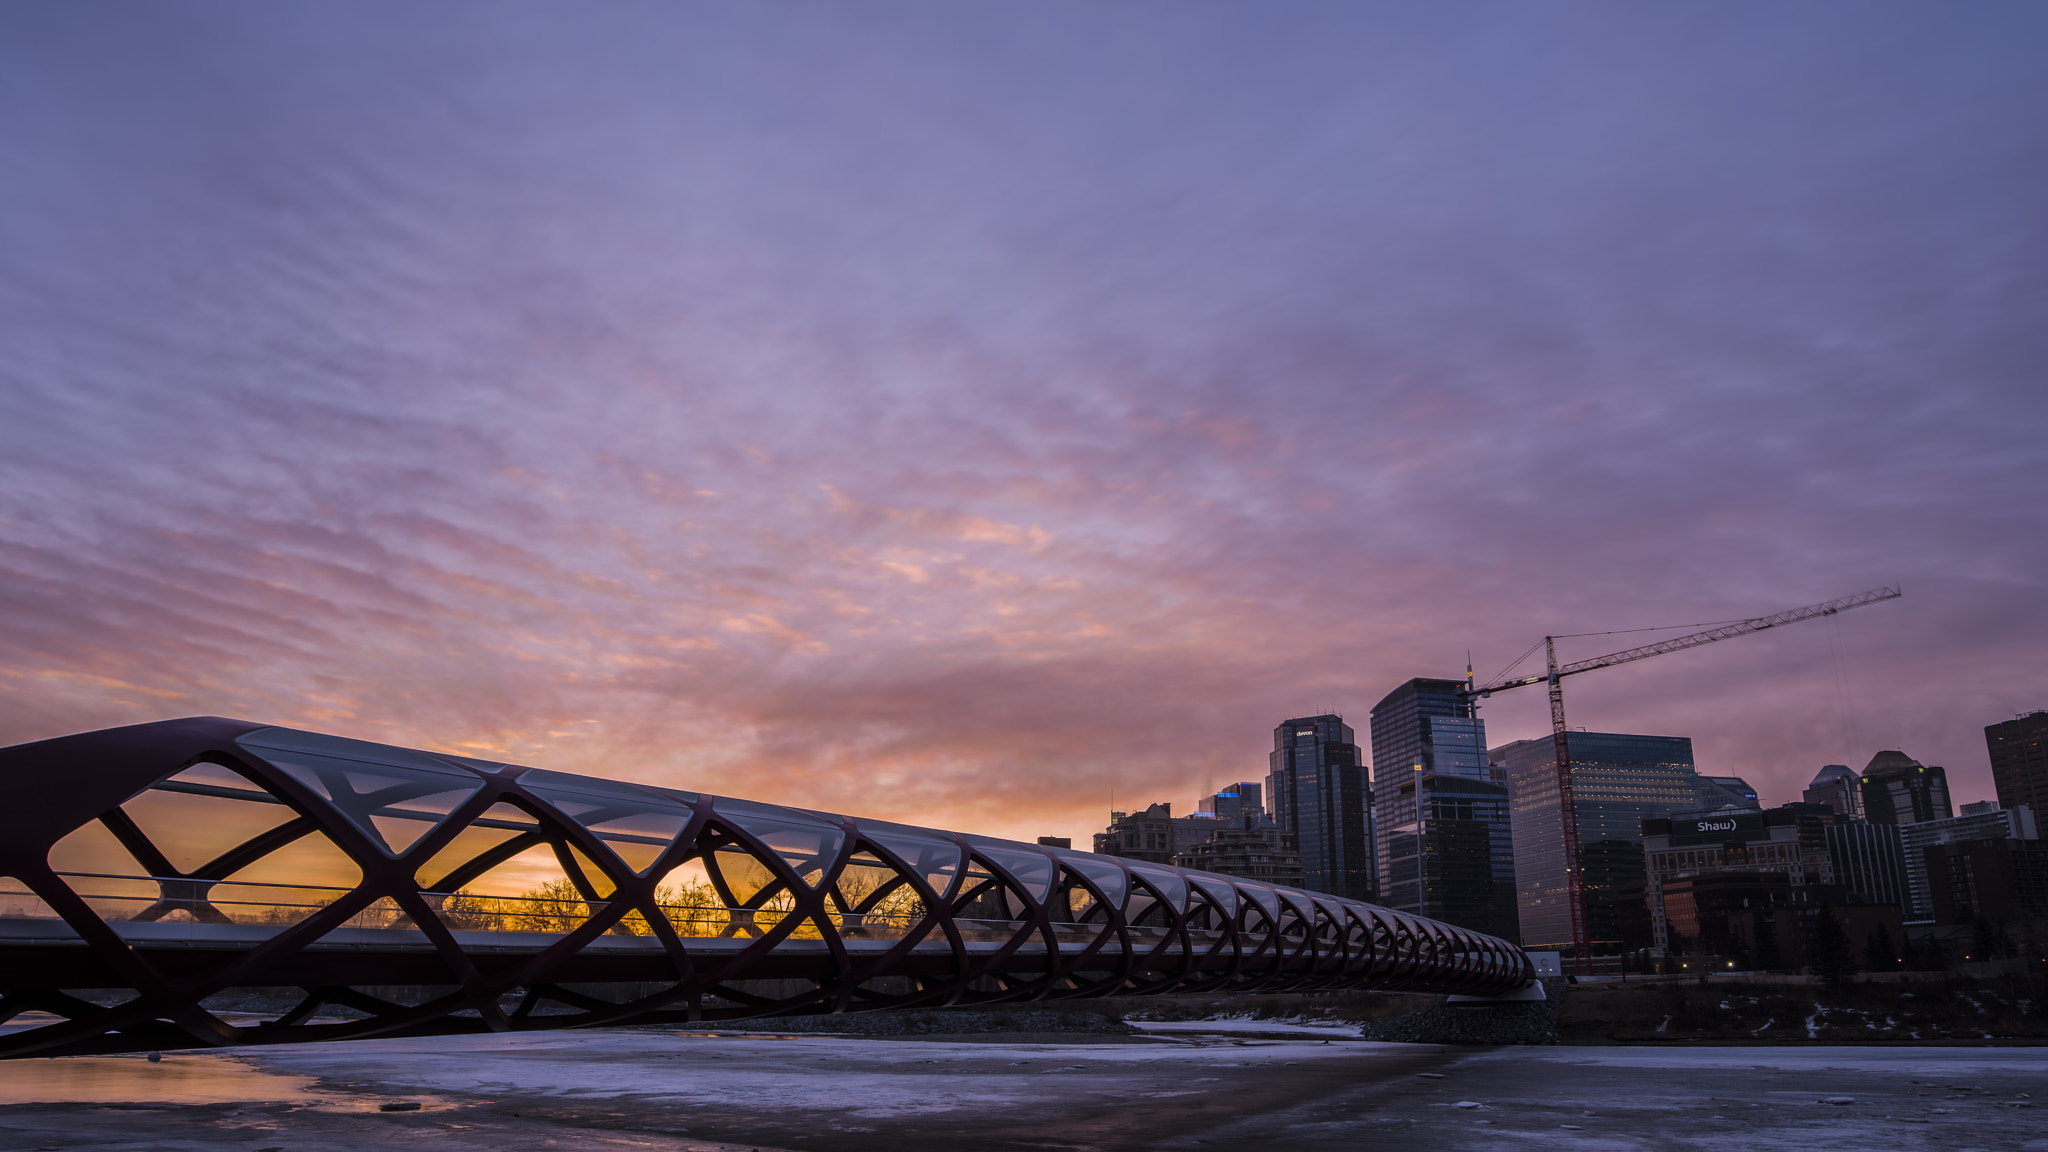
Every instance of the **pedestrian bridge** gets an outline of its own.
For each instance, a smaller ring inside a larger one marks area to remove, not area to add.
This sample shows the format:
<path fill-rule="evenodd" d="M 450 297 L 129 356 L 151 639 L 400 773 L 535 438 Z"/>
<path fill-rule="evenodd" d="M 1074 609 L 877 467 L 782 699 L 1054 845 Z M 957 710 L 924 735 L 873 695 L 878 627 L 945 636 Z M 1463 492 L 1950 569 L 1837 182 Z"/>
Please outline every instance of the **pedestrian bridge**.
<path fill-rule="evenodd" d="M 788 1014 L 1146 994 L 1386 989 L 1495 996 L 1527 989 L 1535 975 L 1521 949 L 1495 938 L 1356 901 L 1156 864 L 383 745 L 212 716 L 94 731 L 0 750 L 0 1057 L 649 1023 L 698 1024 Z"/>

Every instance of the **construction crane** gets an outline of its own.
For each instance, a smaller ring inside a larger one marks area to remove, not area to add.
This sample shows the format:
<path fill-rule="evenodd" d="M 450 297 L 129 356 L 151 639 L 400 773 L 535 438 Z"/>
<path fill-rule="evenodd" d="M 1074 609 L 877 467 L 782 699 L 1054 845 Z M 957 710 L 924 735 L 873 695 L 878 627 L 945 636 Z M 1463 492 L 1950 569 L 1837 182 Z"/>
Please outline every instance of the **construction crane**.
<path fill-rule="evenodd" d="M 1563 665 L 1558 663 L 1554 636 L 1544 636 L 1547 670 L 1541 674 L 1499 679 L 1482 686 L 1473 686 L 1469 666 L 1467 686 L 1462 693 L 1468 701 L 1489 697 L 1494 693 L 1537 684 L 1548 684 L 1562 837 L 1567 875 L 1567 901 L 1571 918 L 1575 974 L 1587 973 L 1590 945 L 1583 870 L 1581 866 L 1568 737 L 1561 685 L 1565 676 L 1640 660 L 1811 619 L 1832 616 L 1849 609 L 1901 597 L 1902 587 L 1895 585 L 1873 589 L 1850 596 L 1771 615 L 1725 624 L 1692 634 Z"/>

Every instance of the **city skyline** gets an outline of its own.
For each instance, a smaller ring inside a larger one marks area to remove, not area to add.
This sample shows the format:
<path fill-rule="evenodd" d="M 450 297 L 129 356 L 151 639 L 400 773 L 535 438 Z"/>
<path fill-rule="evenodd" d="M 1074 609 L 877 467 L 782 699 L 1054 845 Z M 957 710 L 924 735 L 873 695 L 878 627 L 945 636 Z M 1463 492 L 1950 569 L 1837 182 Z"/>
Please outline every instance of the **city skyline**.
<path fill-rule="evenodd" d="M 1542 636 L 1745 618 L 1899 581 L 1900 601 L 1570 681 L 1572 726 L 1691 738 L 1702 774 L 1743 776 L 1772 804 L 1796 799 L 1819 768 L 1892 749 L 1945 770 L 1957 805 L 1994 796 L 1983 728 L 2047 704 L 2048 573 L 2043 167 L 2048 111 L 2041 8 L 1817 4 L 1763 14 L 1710 5 L 1046 11 L 504 10 L 490 7 L 234 8 L 169 3 L 138 10 L 16 4 L 0 16 L 0 744 L 201 713 L 1000 836 L 1089 838 L 1107 813 L 1262 778 L 1275 722 L 1335 710 L 1354 722 L 1405 679 L 1490 674 Z M 1549 732 L 1543 692 L 1532 687 L 1481 703 L 1495 747 Z M 1574 659 L 1621 646 L 1588 636 L 1565 641 Z"/>

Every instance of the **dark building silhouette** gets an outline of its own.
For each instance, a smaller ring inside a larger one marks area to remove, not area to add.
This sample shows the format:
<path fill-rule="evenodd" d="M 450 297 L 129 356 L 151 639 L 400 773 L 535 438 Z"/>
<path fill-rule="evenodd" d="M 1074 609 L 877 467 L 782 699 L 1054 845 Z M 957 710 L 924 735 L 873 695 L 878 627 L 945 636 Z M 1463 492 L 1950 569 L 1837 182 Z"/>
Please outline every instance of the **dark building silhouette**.
<path fill-rule="evenodd" d="M 2018 925 L 2048 913 L 2048 846 L 2038 839 L 1988 838 L 1934 845 L 1922 849 L 1933 920 L 1941 925 L 1962 925 L 1981 921 L 2001 927 Z"/>
<path fill-rule="evenodd" d="M 1666 887 L 1665 900 L 1671 934 L 1684 955 L 1722 957 L 1746 969 L 1800 969 L 1822 960 L 1818 943 L 1820 921 L 1832 918 L 1841 929 L 1851 958 L 1858 963 L 1870 952 L 1872 939 L 1899 941 L 1905 938 L 1903 923 L 1897 907 L 1859 902 L 1835 885 L 1797 884 L 1784 872 L 1722 872 L 1673 879 Z"/>
<path fill-rule="evenodd" d="M 1985 732 L 1997 797 L 2003 808 L 2029 807 L 2039 819 L 2048 818 L 2048 711 L 2033 711 L 2008 721 L 1987 726 Z"/>
<path fill-rule="evenodd" d="M 1888 942 L 1894 950 L 1906 937 L 1901 911 L 1897 906 L 1862 901 L 1838 886 L 1810 885 L 1791 888 L 1788 901 L 1769 910 L 1774 922 L 1771 934 L 1778 947 L 1777 967 L 1791 969 L 1812 968 L 1826 962 L 1825 949 L 1820 940 L 1820 924 L 1825 918 L 1834 920 L 1847 947 L 1843 959 L 1860 967 L 1872 953 L 1874 941 Z"/>
<path fill-rule="evenodd" d="M 1628 953 L 1651 947 L 1653 938 L 1645 854 L 1642 844 L 1615 840 L 1600 840 L 1582 847 L 1581 865 L 1585 872 L 1589 938 L 1595 941 L 1612 942 L 1612 951 Z"/>
<path fill-rule="evenodd" d="M 1186 849 L 1173 861 L 1178 867 L 1258 880 L 1283 886 L 1301 887 L 1305 877 L 1302 856 L 1293 846 L 1292 839 L 1268 823 L 1256 823 L 1257 817 L 1247 814 L 1233 827 L 1219 827 L 1205 840 Z"/>
<path fill-rule="evenodd" d="M 1253 826 L 1272 823 L 1263 803 L 1262 786 L 1256 782 L 1245 781 L 1228 785 L 1198 802 L 1198 810 L 1234 826 L 1244 827 L 1244 817 L 1254 817 Z"/>
<path fill-rule="evenodd" d="M 1115 855 L 1158 863 L 1171 863 L 1174 856 L 1207 839 L 1220 828 L 1245 825 L 1247 819 L 1255 826 L 1272 823 L 1262 812 L 1248 812 L 1234 820 L 1206 809 L 1188 816 L 1173 817 L 1170 803 L 1152 804 L 1142 812 L 1113 812 L 1110 828 L 1094 837 L 1094 851 L 1099 854 Z M 1205 806 L 1216 797 L 1203 801 Z"/>
<path fill-rule="evenodd" d="M 1373 706 L 1371 720 L 1376 865 L 1381 904 L 1513 940 L 1518 934 L 1506 772 L 1488 764 L 1484 725 L 1462 693 L 1463 681 L 1419 678 L 1404 683 Z"/>
<path fill-rule="evenodd" d="M 1878 751 L 1862 773 L 1861 796 L 1864 817 L 1874 823 L 1904 825 L 1949 818 L 1953 815 L 1944 768 L 1924 766 L 1897 750 Z"/>
<path fill-rule="evenodd" d="M 1171 815 L 1170 804 L 1156 803 L 1139 813 L 1113 812 L 1110 826 L 1106 831 L 1095 835 L 1093 851 L 1097 853 L 1169 865 L 1177 851 L 1175 823 Z"/>
<path fill-rule="evenodd" d="M 1036 839 L 1039 845 L 1064 849 L 1072 849 L 1071 838 L 1065 837 L 1041 836 Z"/>
<path fill-rule="evenodd" d="M 1836 882 L 1855 902 L 1890 906 L 1904 910 L 1909 906 L 1908 888 L 1899 826 L 1878 824 L 1837 814 L 1835 821 L 1825 828 L 1824 835 Z"/>
<path fill-rule="evenodd" d="M 1698 776 L 1698 805 L 1699 810 L 1711 810 L 1719 808 L 1743 808 L 1751 810 L 1762 810 L 1757 791 L 1739 776 Z"/>
<path fill-rule="evenodd" d="M 1354 899 L 1371 900 L 1376 896 L 1370 791 L 1353 730 L 1336 714 L 1291 718 L 1276 727 L 1266 783 L 1267 802 L 1281 833 L 1291 836 L 1302 856 L 1305 875 L 1302 887 Z"/>
<path fill-rule="evenodd" d="M 1861 779 L 1845 765 L 1836 764 L 1823 766 L 1802 794 L 1803 802 L 1814 804 L 1824 804 L 1839 814 L 1854 816 L 1861 815 Z"/>
<path fill-rule="evenodd" d="M 1673 878 L 1664 884 L 1665 916 L 1675 947 L 1681 954 L 1732 957 L 1743 968 L 1777 968 L 1783 964 L 1774 911 L 1791 903 L 1791 883 L 1783 872 L 1746 872 L 1729 871 Z"/>
<path fill-rule="evenodd" d="M 1937 858 L 1984 861 L 2006 849 L 1965 847 L 1981 844 L 2011 845 L 2018 858 L 2011 874 L 2016 884 L 2024 882 L 2026 874 L 2025 858 L 2039 847 L 2037 822 L 2031 809 L 2023 806 L 2007 809 L 1987 803 L 1966 805 L 1964 815 L 1906 826 L 1900 830 L 1909 896 L 1908 919 L 1953 923 L 1961 921 L 1942 919 L 1944 913 L 1939 902 L 1945 891 L 1954 906 L 1987 907 L 1992 904 L 1991 889 L 1975 878 L 2005 874 L 2003 865 L 1990 871 L 1973 864 L 1954 874 L 1968 883 L 1935 876 Z"/>

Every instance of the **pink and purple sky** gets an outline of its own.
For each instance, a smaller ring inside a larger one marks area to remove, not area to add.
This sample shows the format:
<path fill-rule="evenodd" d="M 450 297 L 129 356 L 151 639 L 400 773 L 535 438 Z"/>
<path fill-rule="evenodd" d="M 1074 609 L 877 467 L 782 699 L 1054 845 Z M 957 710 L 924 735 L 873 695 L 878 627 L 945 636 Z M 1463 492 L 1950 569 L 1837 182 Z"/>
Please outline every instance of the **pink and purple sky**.
<path fill-rule="evenodd" d="M 1982 726 L 2048 703 L 2048 12 L 2039 4 L 919 5 L 21 4 L 0 16 L 0 743 L 201 712 L 1020 838 L 1098 831 L 1108 811 L 1261 777 L 1277 721 L 1335 707 L 1353 721 L 1408 676 L 1490 674 L 1542 635 L 1757 616 L 1899 580 L 1904 600 L 1578 679 L 1567 690 L 1574 725 L 1693 737 L 1702 771 L 1742 775 L 1782 803 L 1821 767 L 1894 747 L 1949 769 L 1959 802 L 1991 795 Z M 1485 708 L 1493 744 L 1547 731 L 1543 697 L 1525 689 Z M 1567 641 L 1578 658 L 1636 638 Z"/>

